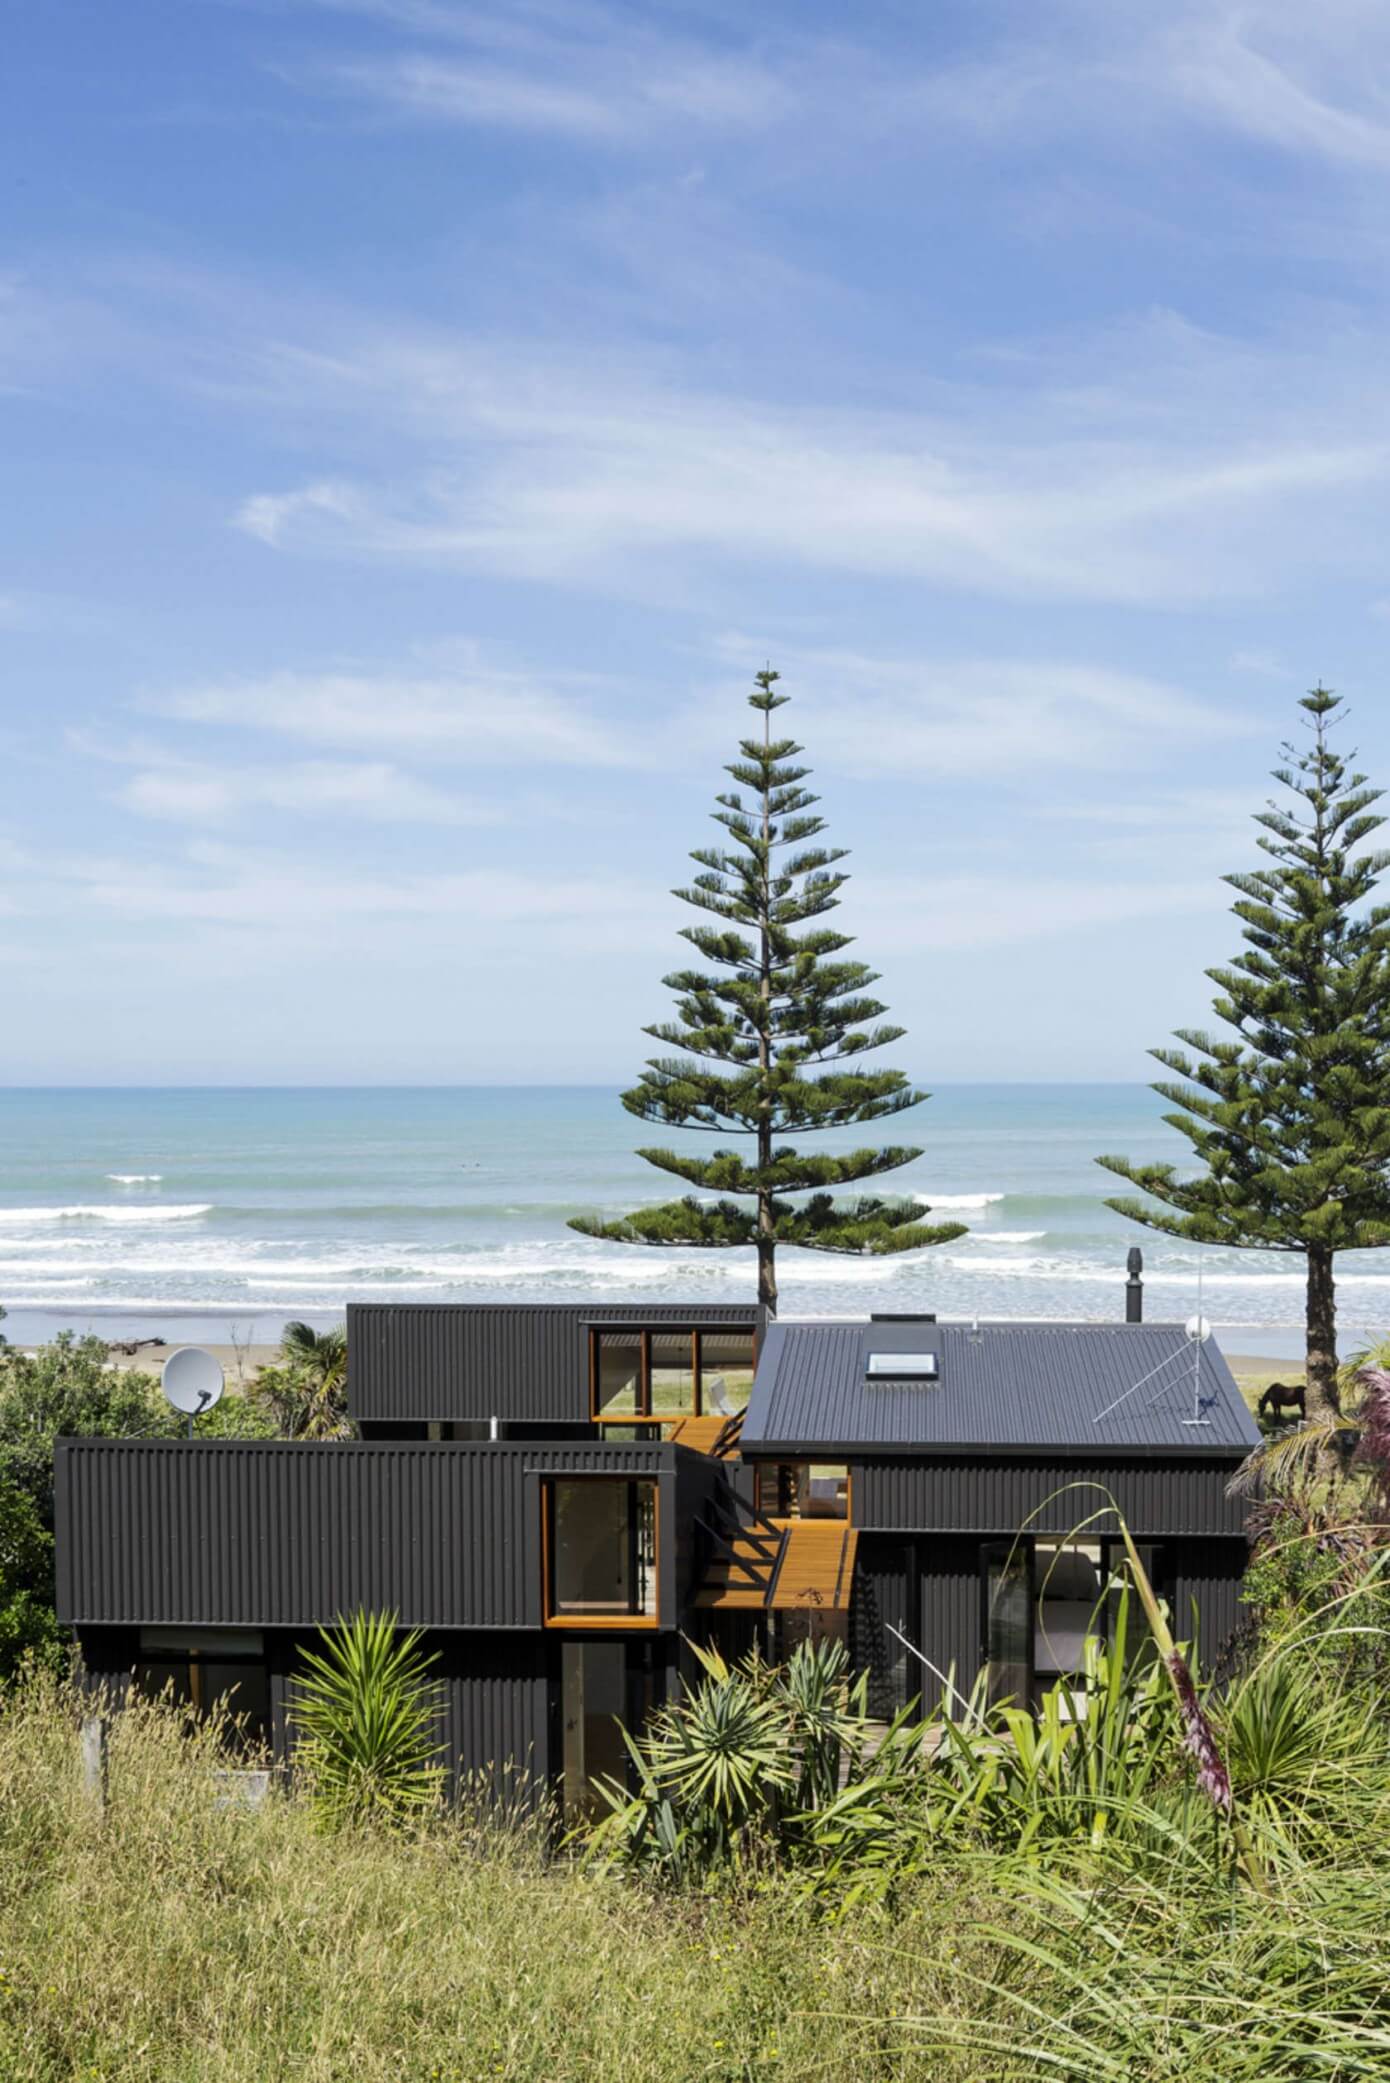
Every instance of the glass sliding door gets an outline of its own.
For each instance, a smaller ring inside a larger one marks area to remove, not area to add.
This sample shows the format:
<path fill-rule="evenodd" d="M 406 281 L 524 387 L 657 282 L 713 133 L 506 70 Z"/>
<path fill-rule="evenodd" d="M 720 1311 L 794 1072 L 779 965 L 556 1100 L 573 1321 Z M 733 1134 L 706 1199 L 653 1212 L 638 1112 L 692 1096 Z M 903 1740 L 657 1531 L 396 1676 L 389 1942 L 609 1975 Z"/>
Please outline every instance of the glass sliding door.
<path fill-rule="evenodd" d="M 751 1390 L 754 1370 L 753 1333 L 736 1330 L 706 1330 L 698 1333 L 699 1367 L 699 1406 L 704 1415 L 731 1416 L 745 1410 Z"/>
<path fill-rule="evenodd" d="M 623 1641 L 573 1641 L 561 1644 L 562 1766 L 562 1798 L 565 1815 L 575 1819 L 603 1807 L 594 1782 L 602 1778 L 624 1780 L 627 1760 L 620 1724 L 628 1713 L 627 1646 Z"/>
<path fill-rule="evenodd" d="M 990 1545 L 984 1552 L 985 1578 L 985 1648 L 988 1671 L 989 1698 L 993 1704 L 1009 1699 L 1016 1706 L 1027 1706 L 1031 1700 L 1033 1623 L 1028 1543 Z"/>

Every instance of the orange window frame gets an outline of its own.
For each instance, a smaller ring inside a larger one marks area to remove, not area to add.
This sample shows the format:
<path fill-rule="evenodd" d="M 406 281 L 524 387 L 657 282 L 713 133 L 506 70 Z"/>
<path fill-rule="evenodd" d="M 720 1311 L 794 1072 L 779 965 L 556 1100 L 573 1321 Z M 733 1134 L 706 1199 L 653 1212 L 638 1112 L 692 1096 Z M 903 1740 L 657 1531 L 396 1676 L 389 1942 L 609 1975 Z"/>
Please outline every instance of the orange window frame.
<path fill-rule="evenodd" d="M 600 1351 L 605 1329 L 596 1327 L 590 1331 L 590 1415 L 593 1423 L 631 1426 L 635 1424 L 668 1425 L 702 1414 L 700 1331 L 692 1327 L 674 1325 L 638 1328 L 637 1408 L 634 1412 L 606 1413 L 600 1408 Z M 690 1341 L 691 1405 L 685 1409 L 654 1413 L 651 1407 L 652 1381 L 652 1340 L 654 1335 L 664 1337 L 684 1337 Z"/>
<path fill-rule="evenodd" d="M 654 1631 L 661 1626 L 661 1483 L 655 1476 L 567 1473 L 541 1479 L 541 1516 L 542 1623 L 545 1628 L 611 1632 Z M 553 1611 L 554 1584 L 552 1567 L 553 1547 L 554 1487 L 557 1480 L 632 1485 L 641 1481 L 649 1484 L 653 1493 L 652 1560 L 654 1607 L 652 1614 L 621 1614 L 571 1615 Z"/>

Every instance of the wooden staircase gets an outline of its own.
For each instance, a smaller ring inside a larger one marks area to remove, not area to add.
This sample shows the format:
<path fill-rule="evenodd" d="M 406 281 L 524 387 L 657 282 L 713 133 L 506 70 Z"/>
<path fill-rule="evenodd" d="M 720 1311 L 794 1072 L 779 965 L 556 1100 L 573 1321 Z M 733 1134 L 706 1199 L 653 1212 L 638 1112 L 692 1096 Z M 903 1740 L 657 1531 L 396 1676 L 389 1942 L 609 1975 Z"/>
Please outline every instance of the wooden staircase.
<path fill-rule="evenodd" d="M 730 1415 L 711 1414 L 706 1416 L 682 1418 L 675 1423 L 667 1436 L 669 1440 L 715 1458 L 728 1458 L 737 1452 L 743 1421 L 743 1413 Z"/>
<path fill-rule="evenodd" d="M 790 1611 L 834 1611 L 848 1608 L 859 1533 L 842 1520 L 771 1520 L 758 1513 L 749 1513 L 735 1526 L 717 1528 L 702 1522 L 715 1543 L 715 1552 L 695 1601 L 697 1608 L 724 1610 Z"/>
<path fill-rule="evenodd" d="M 725 1521 L 717 1525 L 699 1521 L 714 1543 L 714 1552 L 695 1600 L 696 1608 L 730 1610 L 766 1610 L 783 1547 L 783 1528 L 744 1504 L 738 1521 Z"/>

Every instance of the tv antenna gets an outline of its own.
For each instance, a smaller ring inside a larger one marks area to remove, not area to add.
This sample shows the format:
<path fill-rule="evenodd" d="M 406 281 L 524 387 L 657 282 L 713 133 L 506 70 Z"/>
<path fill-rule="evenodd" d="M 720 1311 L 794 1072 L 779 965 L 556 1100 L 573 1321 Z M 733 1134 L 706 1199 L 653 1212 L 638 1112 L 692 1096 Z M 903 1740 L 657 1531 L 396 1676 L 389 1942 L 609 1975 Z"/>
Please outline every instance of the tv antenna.
<path fill-rule="evenodd" d="M 1212 1335 L 1212 1325 L 1202 1312 L 1202 1271 L 1200 1257 L 1198 1263 L 1198 1312 L 1188 1318 L 1184 1326 L 1185 1335 L 1192 1352 L 1192 1415 L 1181 1421 L 1187 1427 L 1210 1427 L 1212 1420 L 1203 1413 L 1200 1377 L 1202 1347 Z M 1175 1348 L 1163 1356 L 1156 1364 L 1092 1418 L 1093 1424 L 1099 1424 L 1182 1357 L 1182 1348 Z M 1148 1399 L 1149 1408 L 1176 1385 L 1171 1378 Z"/>
<path fill-rule="evenodd" d="M 212 1353 L 197 1347 L 183 1347 L 170 1354 L 163 1364 L 160 1380 L 164 1395 L 171 1407 L 188 1418 L 188 1438 L 193 1438 L 194 1420 L 216 1405 L 224 1391 L 224 1370 Z"/>
<path fill-rule="evenodd" d="M 1197 1277 L 1197 1312 L 1187 1319 L 1184 1329 L 1192 1349 L 1192 1386 L 1193 1402 L 1192 1415 L 1182 1420 L 1186 1427 L 1210 1426 L 1212 1420 L 1203 1413 L 1200 1378 L 1202 1348 L 1212 1335 L 1212 1325 L 1202 1312 L 1202 1263 L 1199 1255 Z"/>

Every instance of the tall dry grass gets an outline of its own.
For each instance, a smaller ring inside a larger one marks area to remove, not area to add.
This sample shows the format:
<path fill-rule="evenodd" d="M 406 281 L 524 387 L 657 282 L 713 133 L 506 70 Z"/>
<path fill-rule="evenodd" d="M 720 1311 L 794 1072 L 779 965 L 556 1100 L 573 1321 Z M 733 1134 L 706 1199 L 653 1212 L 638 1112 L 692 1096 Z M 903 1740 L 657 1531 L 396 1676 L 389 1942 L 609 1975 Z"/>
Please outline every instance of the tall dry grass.
<path fill-rule="evenodd" d="M 947 1846 L 891 1899 L 830 1915 L 798 1878 L 747 1865 L 709 1890 L 667 1891 L 569 1862 L 547 1864 L 531 1827 L 438 1814 L 415 1829 L 358 1828 L 325 1838 L 306 1802 L 279 1794 L 258 1810 L 216 1805 L 217 1744 L 160 1706 L 137 1705 L 112 1725 L 108 1805 L 97 1806 L 83 1789 L 75 1702 L 41 1682 L 0 1707 L 0 2078 L 5 2083 L 213 2083 L 403 2083 L 445 2078 L 450 2083 L 760 2083 L 771 2078 L 936 2083 L 1367 2083 L 1390 2075 L 1390 1958 L 1383 1937 L 1390 1892 L 1390 1788 L 1380 1727 L 1363 1734 L 1364 1769 L 1311 1774 L 1318 1801 L 1305 1805 L 1306 1745 L 1287 1743 L 1281 1698 L 1243 1740 L 1267 1794 L 1281 1776 L 1291 1800 L 1254 1810 L 1269 1885 L 1256 1889 L 1235 1872 L 1212 1822 L 1163 1806 L 1147 1830 L 1026 1850 Z"/>
<path fill-rule="evenodd" d="M 279 1795 L 257 1811 L 215 1806 L 213 1775 L 221 1762 L 208 1733 L 188 1733 L 166 1708 L 138 1704 L 112 1724 L 108 1804 L 102 1811 L 83 1790 L 74 1704 L 50 1685 L 12 1696 L 0 1714 L 0 2071 L 6 2083 L 69 2083 L 77 2077 L 172 2083 L 263 2083 L 266 2076 L 314 2083 L 415 2083 L 415 2079 L 505 2079 L 510 2083 L 740 2083 L 753 2078 L 902 2078 L 914 2083 L 963 2083 L 982 2074 L 971 2054 L 955 2059 L 905 2043 L 902 2022 L 958 2000 L 960 1928 L 1006 1915 L 1002 1902 L 953 1896 L 943 1920 L 929 1902 L 905 1924 L 875 1913 L 835 1929 L 778 1881 L 750 1882 L 742 1893 L 675 1901 L 567 1864 L 545 1866 L 532 1832 L 440 1817 L 411 1834 L 365 1829 L 325 1839 L 305 1804 Z M 982 1973 L 994 1949 L 981 1942 L 975 1965 Z"/>

